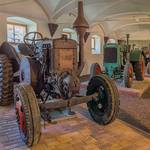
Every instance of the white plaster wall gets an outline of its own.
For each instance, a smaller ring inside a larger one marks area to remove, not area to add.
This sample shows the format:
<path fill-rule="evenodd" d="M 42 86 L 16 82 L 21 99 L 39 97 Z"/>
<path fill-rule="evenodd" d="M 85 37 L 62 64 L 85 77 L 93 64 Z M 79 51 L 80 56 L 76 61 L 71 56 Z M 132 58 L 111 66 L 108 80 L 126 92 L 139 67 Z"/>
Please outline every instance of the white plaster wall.
<path fill-rule="evenodd" d="M 4 13 L 0 13 L 0 43 L 1 43 L 7 40 L 7 17 L 10 17 L 15 15 Z M 50 35 L 48 27 L 48 23 L 44 21 L 39 20 L 31 18 L 26 18 L 29 19 L 30 19 L 36 23 L 37 23 L 37 31 L 43 34 L 44 37 L 49 37 L 50 39 Z M 21 17 L 23 16 L 18 16 Z"/>
<path fill-rule="evenodd" d="M 103 50 L 104 40 L 103 41 L 104 37 L 104 33 L 102 29 L 99 25 L 93 25 L 95 26 L 91 26 L 89 30 L 91 33 L 85 45 L 84 49 L 84 53 L 85 59 L 84 57 L 85 64 L 84 68 L 82 72 L 82 75 L 85 75 L 90 73 L 90 70 L 91 64 L 96 62 L 100 64 L 102 68 L 103 64 Z M 101 53 L 102 52 L 101 54 L 92 54 L 91 49 L 91 38 L 93 35 L 97 35 L 100 36 L 101 40 L 101 51 L 102 49 Z"/>

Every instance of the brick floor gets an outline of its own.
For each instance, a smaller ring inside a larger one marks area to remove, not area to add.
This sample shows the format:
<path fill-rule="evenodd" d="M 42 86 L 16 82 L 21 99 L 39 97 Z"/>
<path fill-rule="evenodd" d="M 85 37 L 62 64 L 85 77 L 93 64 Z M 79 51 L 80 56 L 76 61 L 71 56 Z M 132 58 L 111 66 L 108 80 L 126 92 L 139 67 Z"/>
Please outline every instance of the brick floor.
<path fill-rule="evenodd" d="M 106 126 L 101 126 L 92 121 L 81 114 L 78 111 L 74 119 L 63 120 L 56 124 L 46 124 L 46 129 L 42 128 L 42 135 L 39 144 L 31 148 L 31 150 L 150 150 L 150 139 L 139 132 L 128 126 L 124 123 L 118 119 L 110 125 Z M 15 116 L 13 107 L 0 107 L 0 150 L 30 150 L 24 144 L 21 140 L 15 118 Z"/>

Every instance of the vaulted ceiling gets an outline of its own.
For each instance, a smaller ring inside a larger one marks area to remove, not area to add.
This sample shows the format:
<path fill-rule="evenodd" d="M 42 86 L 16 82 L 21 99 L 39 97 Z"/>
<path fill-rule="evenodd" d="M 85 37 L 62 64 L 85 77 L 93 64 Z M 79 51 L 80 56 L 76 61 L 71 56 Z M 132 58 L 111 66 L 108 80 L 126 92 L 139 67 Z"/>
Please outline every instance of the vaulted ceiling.
<path fill-rule="evenodd" d="M 149 8 L 150 4 L 150 0 L 83 0 L 84 2 L 85 15 L 90 24 L 98 23 L 99 24 L 103 27 L 106 33 L 106 34 L 117 33 L 119 32 L 124 34 L 126 29 L 126 32 L 131 32 L 129 33 L 138 32 L 143 32 L 150 31 L 150 10 Z M 75 18 L 77 14 L 77 4 L 78 0 L 0 0 L 0 11 L 2 12 L 6 12 L 28 17 L 36 18 L 51 22 L 56 22 L 62 24 L 72 24 L 72 23 Z"/>

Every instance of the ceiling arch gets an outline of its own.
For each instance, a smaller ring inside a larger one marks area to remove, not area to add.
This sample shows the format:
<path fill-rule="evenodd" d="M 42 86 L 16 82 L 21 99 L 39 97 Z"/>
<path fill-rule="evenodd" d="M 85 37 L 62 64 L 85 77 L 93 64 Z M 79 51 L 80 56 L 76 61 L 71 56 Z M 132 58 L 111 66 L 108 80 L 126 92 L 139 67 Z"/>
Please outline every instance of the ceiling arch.
<path fill-rule="evenodd" d="M 95 0 L 83 0 L 84 4 L 85 16 L 89 23 L 91 25 L 96 23 L 102 26 L 105 31 L 105 32 L 109 33 L 115 31 L 120 28 L 124 25 L 135 23 L 144 22 L 142 23 L 150 22 L 150 10 L 149 8 L 150 4 L 150 0 Z M 77 4 L 78 0 L 4 0 L 0 0 L 0 12 L 4 12 L 9 13 L 16 15 L 32 18 L 37 18 L 43 20 L 47 22 L 54 22 L 67 25 L 67 24 L 71 25 L 75 19 L 77 15 Z"/>

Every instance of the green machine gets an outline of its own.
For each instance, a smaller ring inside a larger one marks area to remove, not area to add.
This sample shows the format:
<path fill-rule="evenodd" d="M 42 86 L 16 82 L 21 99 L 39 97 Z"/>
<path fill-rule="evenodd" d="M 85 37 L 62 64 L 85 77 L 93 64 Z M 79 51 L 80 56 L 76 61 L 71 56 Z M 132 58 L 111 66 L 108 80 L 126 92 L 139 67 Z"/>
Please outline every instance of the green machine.
<path fill-rule="evenodd" d="M 134 47 L 131 49 L 129 45 L 129 34 L 127 34 L 127 38 L 126 45 L 124 41 L 119 40 L 118 43 L 107 43 L 105 40 L 104 51 L 104 65 L 105 71 L 108 76 L 113 79 L 121 79 L 121 77 L 124 81 L 124 85 L 129 88 L 131 87 L 134 75 L 135 73 L 135 76 L 136 80 L 140 81 L 144 79 L 144 61 L 143 52 L 139 49 Z M 108 39 L 107 40 L 108 42 Z"/>

